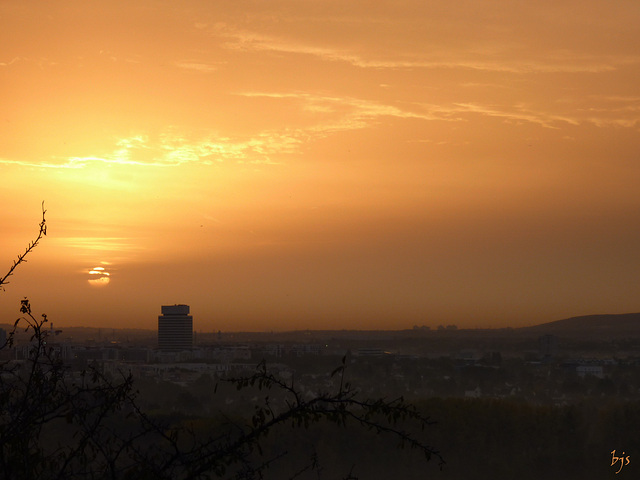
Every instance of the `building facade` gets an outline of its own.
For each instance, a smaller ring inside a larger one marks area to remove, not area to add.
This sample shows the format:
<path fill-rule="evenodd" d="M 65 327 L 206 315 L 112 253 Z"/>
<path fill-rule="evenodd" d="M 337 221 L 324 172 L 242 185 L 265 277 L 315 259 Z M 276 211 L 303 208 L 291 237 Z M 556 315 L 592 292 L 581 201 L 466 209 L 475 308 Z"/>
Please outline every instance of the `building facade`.
<path fill-rule="evenodd" d="M 162 314 L 158 316 L 158 349 L 164 351 L 176 351 L 189 350 L 193 348 L 193 318 L 190 314 L 190 307 L 187 305 L 177 305 L 163 306 L 161 308 Z"/>

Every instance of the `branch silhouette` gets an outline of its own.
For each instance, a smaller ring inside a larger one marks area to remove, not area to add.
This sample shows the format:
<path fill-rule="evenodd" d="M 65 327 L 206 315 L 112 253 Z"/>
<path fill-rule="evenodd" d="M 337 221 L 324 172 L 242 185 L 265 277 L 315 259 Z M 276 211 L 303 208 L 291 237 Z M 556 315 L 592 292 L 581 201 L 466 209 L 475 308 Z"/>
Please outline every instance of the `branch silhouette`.
<path fill-rule="evenodd" d="M 8 271 L 0 280 L 0 285 L 4 290 L 4 285 L 8 284 L 8 279 L 19 265 L 26 262 L 27 255 L 30 254 L 40 241 L 46 234 L 47 229 L 45 216 L 46 212 L 43 200 L 42 205 L 42 220 L 39 225 L 39 231 L 36 238 L 28 244 L 24 252 L 18 256 L 11 266 Z"/>

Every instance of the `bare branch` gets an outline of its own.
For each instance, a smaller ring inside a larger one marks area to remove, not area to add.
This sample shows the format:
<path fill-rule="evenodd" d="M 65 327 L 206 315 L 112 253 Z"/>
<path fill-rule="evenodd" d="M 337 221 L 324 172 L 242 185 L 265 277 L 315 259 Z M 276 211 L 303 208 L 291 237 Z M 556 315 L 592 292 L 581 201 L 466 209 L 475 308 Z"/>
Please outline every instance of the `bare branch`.
<path fill-rule="evenodd" d="M 11 266 L 6 274 L 0 280 L 0 289 L 4 285 L 9 283 L 7 280 L 13 273 L 16 268 L 22 263 L 26 262 L 26 256 L 36 247 L 43 236 L 46 236 L 46 221 L 45 217 L 46 211 L 44 207 L 44 200 L 42 203 L 42 220 L 39 226 L 39 230 L 38 234 L 36 238 L 28 244 L 24 252 L 18 256 Z"/>

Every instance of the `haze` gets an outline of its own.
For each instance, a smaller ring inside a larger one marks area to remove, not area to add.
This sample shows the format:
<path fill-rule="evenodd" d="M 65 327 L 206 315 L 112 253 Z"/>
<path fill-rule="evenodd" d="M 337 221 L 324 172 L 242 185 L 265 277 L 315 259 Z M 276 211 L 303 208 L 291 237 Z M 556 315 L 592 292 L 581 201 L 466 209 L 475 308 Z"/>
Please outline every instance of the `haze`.
<path fill-rule="evenodd" d="M 26 296 L 57 325 L 155 328 L 161 304 L 189 303 L 196 330 L 397 329 L 455 323 L 460 327 L 520 326 L 584 314 L 639 311 L 640 161 L 640 3 L 628 1 L 459 1 L 234 1 L 128 2 L 111 0 L 90 2 L 0 2 L 0 96 L 2 100 L 0 218 L 2 263 L 7 266 L 36 234 L 42 200 L 47 208 L 48 235 L 2 293 L 0 312 L 7 323 L 18 317 L 19 299 Z"/>

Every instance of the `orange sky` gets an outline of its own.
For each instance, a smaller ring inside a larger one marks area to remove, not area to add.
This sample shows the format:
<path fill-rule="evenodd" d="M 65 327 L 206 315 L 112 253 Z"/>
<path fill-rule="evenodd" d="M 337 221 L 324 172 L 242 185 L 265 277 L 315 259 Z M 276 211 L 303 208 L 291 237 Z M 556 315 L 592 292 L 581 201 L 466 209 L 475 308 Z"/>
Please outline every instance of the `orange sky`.
<path fill-rule="evenodd" d="M 414 325 L 519 326 L 582 314 L 640 312 L 640 133 L 640 3 L 635 1 L 344 1 L 126 1 L 0 2 L 0 176 L 0 251 L 6 268 L 37 231 L 41 201 L 45 199 L 49 234 L 0 296 L 2 322 L 14 321 L 23 295 L 57 325 L 155 328 L 161 304 L 190 303 L 196 330 L 241 330 L 410 328 Z"/>

